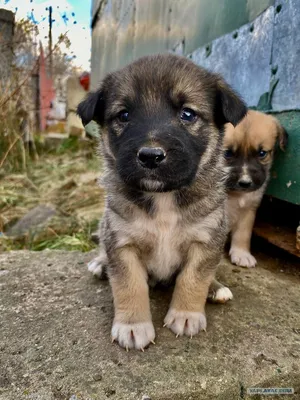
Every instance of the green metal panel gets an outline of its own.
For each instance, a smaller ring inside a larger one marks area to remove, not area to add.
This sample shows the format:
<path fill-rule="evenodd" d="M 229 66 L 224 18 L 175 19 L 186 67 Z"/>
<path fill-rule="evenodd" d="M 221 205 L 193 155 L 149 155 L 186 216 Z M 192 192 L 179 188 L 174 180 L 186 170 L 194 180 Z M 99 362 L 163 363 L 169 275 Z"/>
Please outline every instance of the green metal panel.
<path fill-rule="evenodd" d="M 267 194 L 271 195 L 279 199 L 287 201 L 295 204 L 300 205 L 300 111 L 289 111 L 291 112 L 273 113 L 273 115 L 280 121 L 287 131 L 289 135 L 289 139 L 287 149 L 284 153 L 279 151 L 274 163 L 271 176 L 272 177 L 267 190 Z"/>

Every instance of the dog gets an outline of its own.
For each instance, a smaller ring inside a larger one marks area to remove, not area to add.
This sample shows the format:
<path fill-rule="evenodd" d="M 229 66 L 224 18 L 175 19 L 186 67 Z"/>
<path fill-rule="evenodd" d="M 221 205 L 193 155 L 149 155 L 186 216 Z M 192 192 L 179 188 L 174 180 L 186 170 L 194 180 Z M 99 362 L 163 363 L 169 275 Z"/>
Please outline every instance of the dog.
<path fill-rule="evenodd" d="M 133 348 L 144 350 L 155 338 L 155 330 L 151 318 L 148 283 L 152 280 L 166 282 L 176 275 L 176 282 L 169 310 L 164 320 L 165 326 L 171 329 L 177 336 L 185 334 L 191 337 L 206 329 L 205 304 L 211 283 L 218 288 L 218 283 L 214 281 L 214 275 L 222 254 L 227 232 L 227 220 L 225 210 L 226 199 L 223 151 L 222 145 L 224 124 L 229 122 L 235 125 L 245 116 L 247 109 L 244 103 L 222 78 L 199 67 L 186 58 L 169 54 L 143 57 L 120 70 L 107 75 L 98 90 L 90 94 L 78 107 L 78 113 L 84 125 L 93 120 L 100 124 L 102 153 L 105 165 L 102 183 L 106 190 L 105 212 L 101 224 L 100 235 L 101 245 L 99 257 L 92 261 L 89 268 L 93 273 L 101 276 L 105 268 L 113 291 L 115 313 L 111 334 L 114 341 L 127 350 Z"/>
<path fill-rule="evenodd" d="M 287 143 L 288 137 L 287 133 L 276 118 L 258 111 L 249 110 L 245 118 L 235 127 L 231 123 L 225 125 L 224 148 L 224 152 L 226 163 L 225 169 L 228 174 L 227 187 L 228 191 L 227 210 L 231 234 L 231 242 L 229 255 L 232 263 L 244 267 L 255 267 L 257 262 L 250 252 L 250 243 L 257 210 L 260 204 L 268 183 L 270 176 L 270 171 L 274 157 L 277 141 L 281 150 L 285 150 Z"/>

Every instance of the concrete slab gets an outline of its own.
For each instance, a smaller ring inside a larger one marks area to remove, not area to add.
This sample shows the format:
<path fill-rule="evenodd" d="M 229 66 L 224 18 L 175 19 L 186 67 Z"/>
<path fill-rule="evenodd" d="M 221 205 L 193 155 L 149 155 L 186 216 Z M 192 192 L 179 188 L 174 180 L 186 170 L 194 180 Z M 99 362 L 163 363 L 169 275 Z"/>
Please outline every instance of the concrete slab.
<path fill-rule="evenodd" d="M 191 340 L 186 337 L 176 339 L 170 331 L 162 327 L 172 290 L 154 289 L 151 293 L 152 313 L 157 336 L 156 343 L 143 353 L 134 351 L 128 353 L 110 342 L 110 331 L 113 313 L 112 297 L 108 283 L 97 281 L 87 273 L 85 264 L 94 255 L 75 252 L 46 251 L 37 253 L 23 251 L 0 254 L 0 400 L 47 400 L 130 399 L 173 400 L 215 399 L 220 400 L 249 399 L 245 391 L 250 387 L 293 387 L 296 393 L 287 399 L 300 399 L 300 277 L 289 272 L 283 273 L 276 268 L 285 262 L 278 259 L 271 269 L 257 268 L 249 270 L 235 268 L 225 260 L 220 271 L 221 280 L 230 286 L 235 298 L 226 305 L 207 305 L 208 326 L 207 333 L 202 333 Z M 259 258 L 260 265 L 264 266 L 264 261 Z"/>

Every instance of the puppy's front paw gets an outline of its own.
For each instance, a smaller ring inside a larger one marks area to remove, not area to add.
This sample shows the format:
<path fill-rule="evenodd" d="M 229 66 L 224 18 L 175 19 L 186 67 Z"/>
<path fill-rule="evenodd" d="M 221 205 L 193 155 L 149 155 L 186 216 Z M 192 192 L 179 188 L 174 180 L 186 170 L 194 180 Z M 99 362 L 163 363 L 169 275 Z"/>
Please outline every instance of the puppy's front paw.
<path fill-rule="evenodd" d="M 207 325 L 206 318 L 204 314 L 200 312 L 178 311 L 174 308 L 170 308 L 164 320 L 164 326 L 166 326 L 176 334 L 176 336 L 181 336 L 184 334 L 191 337 L 197 334 L 201 330 L 205 331 Z"/>
<path fill-rule="evenodd" d="M 142 350 L 151 343 L 154 343 L 155 335 L 155 331 L 152 322 L 146 322 L 130 324 L 126 324 L 118 322 L 114 322 L 111 333 L 113 341 L 118 341 L 119 345 L 127 350 L 134 348 L 138 350 Z"/>
<path fill-rule="evenodd" d="M 229 254 L 231 258 L 231 262 L 239 266 L 250 268 L 255 267 L 257 263 L 256 259 L 247 251 L 242 249 L 237 248 L 233 247 L 235 248 L 231 248 Z"/>
<path fill-rule="evenodd" d="M 93 259 L 93 260 L 88 263 L 88 271 L 92 273 L 93 275 L 98 277 L 100 279 L 105 279 L 106 277 L 106 264 L 104 261 L 103 257 L 100 256 Z"/>

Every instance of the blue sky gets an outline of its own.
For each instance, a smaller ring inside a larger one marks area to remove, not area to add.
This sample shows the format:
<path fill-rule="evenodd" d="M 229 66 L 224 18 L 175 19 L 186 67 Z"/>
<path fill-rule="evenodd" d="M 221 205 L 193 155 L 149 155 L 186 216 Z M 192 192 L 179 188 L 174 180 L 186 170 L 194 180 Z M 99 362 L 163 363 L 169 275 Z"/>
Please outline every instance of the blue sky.
<path fill-rule="evenodd" d="M 85 70 L 89 69 L 90 52 L 91 44 L 91 33 L 90 29 L 91 17 L 91 0 L 0 0 L 0 7 L 12 10 L 16 13 L 16 18 L 19 19 L 27 17 L 38 25 L 40 34 L 39 38 L 45 46 L 47 44 L 48 22 L 48 11 L 45 9 L 51 5 L 53 9 L 53 41 L 55 42 L 60 34 L 68 31 L 68 36 L 71 41 L 71 46 L 70 53 L 75 54 L 77 58 L 73 61 Z"/>
<path fill-rule="evenodd" d="M 69 3 L 73 6 L 75 14 L 77 21 L 82 23 L 88 26 L 90 24 L 91 4 L 91 0 L 69 0 Z"/>

